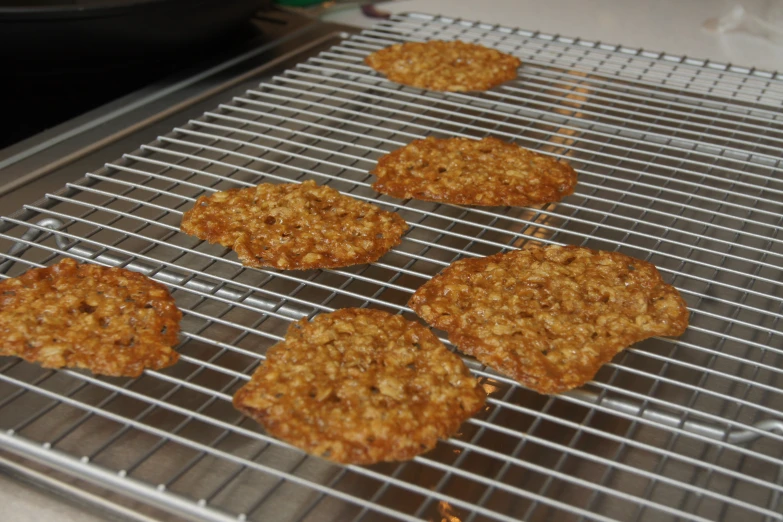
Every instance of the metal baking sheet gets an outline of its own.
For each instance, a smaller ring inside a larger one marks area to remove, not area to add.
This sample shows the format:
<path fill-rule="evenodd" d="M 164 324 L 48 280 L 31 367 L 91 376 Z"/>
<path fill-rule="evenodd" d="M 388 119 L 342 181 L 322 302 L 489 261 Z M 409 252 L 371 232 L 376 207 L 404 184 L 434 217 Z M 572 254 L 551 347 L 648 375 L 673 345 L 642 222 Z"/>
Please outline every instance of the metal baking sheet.
<path fill-rule="evenodd" d="M 408 14 L 377 25 L 157 138 L 0 222 L 3 278 L 66 257 L 140 271 L 168 285 L 184 313 L 178 365 L 134 379 L 97 377 L 81 371 L 51 371 L 11 358 L 0 358 L 0 448 L 190 518 L 212 520 L 342 521 L 379 520 L 639 520 L 783 520 L 783 324 L 783 180 L 781 164 L 783 82 L 776 74 L 587 41 L 430 15 Z M 433 451 L 406 463 L 346 467 L 308 456 L 272 438 L 233 409 L 229 401 L 292 320 L 350 306 L 369 306 L 416 318 L 404 304 L 415 289 L 454 260 L 510 250 L 530 243 L 579 245 L 621 252 L 656 264 L 666 281 L 680 289 L 692 312 L 688 333 L 677 339 L 649 339 L 620 354 L 580 391 L 542 397 L 470 359 L 465 360 L 489 393 L 488 406 Z M 308 178 L 401 214 L 411 226 L 402 244 L 376 263 L 336 270 L 289 272 L 243 268 L 232 252 L 178 232 L 180 218 L 200 194 L 265 182 L 300 182 Z M 473 208 L 393 199 L 372 191 L 370 170 L 382 154 L 425 135 L 479 137 L 493 135 L 571 162 L 580 174 L 575 194 L 560 203 L 531 208 Z M 395 42 L 461 38 L 513 53 L 524 61 L 518 79 L 485 93 L 432 93 L 388 82 L 363 64 L 365 55 Z"/>

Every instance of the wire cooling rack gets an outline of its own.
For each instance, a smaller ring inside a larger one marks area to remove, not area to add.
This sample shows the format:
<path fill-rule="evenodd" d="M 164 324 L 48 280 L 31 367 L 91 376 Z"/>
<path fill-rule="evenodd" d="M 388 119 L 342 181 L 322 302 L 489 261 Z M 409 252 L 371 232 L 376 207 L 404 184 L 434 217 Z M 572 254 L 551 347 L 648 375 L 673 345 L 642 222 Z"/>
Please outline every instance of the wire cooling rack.
<path fill-rule="evenodd" d="M 50 265 L 62 256 L 140 271 L 168 285 L 184 313 L 178 365 L 134 379 L 96 377 L 81 371 L 49 371 L 13 358 L 0 359 L 0 444 L 10 451 L 189 517 L 211 520 L 341 521 L 392 520 L 743 520 L 783 520 L 783 327 L 783 182 L 781 164 L 783 81 L 773 74 L 613 46 L 439 17 L 411 14 L 384 22 L 258 86 L 2 221 L 3 274 L 14 277 L 30 267 Z M 292 320 L 350 306 L 371 306 L 415 318 L 405 306 L 411 292 L 454 260 L 517 248 L 529 243 L 583 245 L 622 252 L 657 264 L 665 280 L 679 288 L 692 312 L 690 329 L 679 339 L 650 339 L 625 351 L 580 390 L 552 397 L 536 394 L 470 359 L 466 361 L 490 394 L 486 409 L 464 424 L 459 434 L 409 463 L 345 467 L 310 457 L 270 437 L 231 407 L 230 399 Z M 180 218 L 200 194 L 265 182 L 298 182 L 309 178 L 401 214 L 411 226 L 402 244 L 376 263 L 337 270 L 286 272 L 243 268 L 233 253 L 178 232 Z M 497 136 L 571 162 L 580 174 L 577 192 L 560 203 L 536 208 L 471 208 L 389 198 L 371 191 L 369 171 L 382 154 L 426 135 Z M 523 59 L 519 78 L 487 93 L 468 94 L 428 92 L 388 82 L 363 65 L 364 55 L 398 41 L 457 38 L 495 47 Z"/>

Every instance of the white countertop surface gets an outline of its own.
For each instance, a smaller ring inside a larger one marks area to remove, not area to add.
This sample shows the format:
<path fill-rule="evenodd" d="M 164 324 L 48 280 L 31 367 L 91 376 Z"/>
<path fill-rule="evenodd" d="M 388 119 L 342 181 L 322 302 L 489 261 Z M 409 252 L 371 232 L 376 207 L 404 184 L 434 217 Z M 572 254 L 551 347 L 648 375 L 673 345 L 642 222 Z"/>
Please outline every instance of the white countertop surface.
<path fill-rule="evenodd" d="M 718 0 L 546 0 L 402 0 L 396 2 L 378 4 L 378 8 L 392 13 L 415 12 L 444 15 L 567 36 L 645 49 L 774 71 L 783 71 L 783 46 L 744 32 L 719 34 L 706 31 L 702 26 L 707 19 L 721 16 L 729 11 L 734 2 Z M 36 522 L 45 520 L 93 522 L 101 519 L 20 483 L 0 477 L 0 520 L 15 522 Z M 325 16 L 325 20 L 356 26 L 369 27 L 378 21 L 366 18 L 356 8 L 334 11 Z"/>
<path fill-rule="evenodd" d="M 378 4 L 377 9 L 393 13 L 414 12 L 441 14 L 473 21 L 478 21 L 613 44 L 617 44 L 697 58 L 773 71 L 783 71 L 783 46 L 744 31 L 721 33 L 710 32 L 702 27 L 705 21 L 728 13 L 736 2 L 729 0 L 548 0 L 544 2 L 537 0 L 402 0 Z M 351 25 L 368 27 L 376 22 L 353 9 L 339 11 L 326 15 L 324 19 Z M 763 0 L 742 0 L 750 9 L 755 5 L 764 4 Z"/>

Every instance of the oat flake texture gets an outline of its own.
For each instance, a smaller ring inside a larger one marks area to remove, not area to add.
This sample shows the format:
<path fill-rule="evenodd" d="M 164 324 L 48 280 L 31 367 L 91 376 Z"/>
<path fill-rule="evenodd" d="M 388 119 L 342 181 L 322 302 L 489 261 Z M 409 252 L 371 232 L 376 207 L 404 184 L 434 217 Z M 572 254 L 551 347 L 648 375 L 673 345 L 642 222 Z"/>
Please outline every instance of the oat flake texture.
<path fill-rule="evenodd" d="M 389 80 L 406 85 L 439 91 L 463 92 L 468 91 L 484 91 L 517 77 L 517 70 L 521 63 L 519 59 L 511 55 L 476 44 L 459 41 L 436 41 L 414 42 L 396 44 L 373 53 L 365 58 L 366 64 L 386 76 Z"/>
<path fill-rule="evenodd" d="M 264 426 L 268 433 L 307 452 L 339 463 L 358 464 L 406 460 L 432 449 L 440 438 L 445 438 L 455 433 L 461 423 L 483 406 L 486 394 L 459 357 L 447 350 L 427 328 L 396 315 L 373 309 L 342 309 L 332 313 L 318 315 L 311 323 L 304 319 L 291 325 L 284 341 L 269 349 L 266 358 L 247 384 L 234 395 L 234 406 Z"/>
<path fill-rule="evenodd" d="M 447 332 L 450 339 L 460 350 L 502 373 L 541 393 L 558 393 L 583 385 L 594 377 L 600 367 L 629 345 L 652 336 L 679 336 L 688 326 L 688 310 L 677 289 L 663 282 L 654 265 L 616 252 L 595 251 L 586 248 L 550 246 L 543 248 L 531 248 L 486 257 L 457 261 L 417 290 L 407 304 L 431 325 Z"/>
<path fill-rule="evenodd" d="M 31 269 L 18 277 L 0 281 L 0 355 L 16 356 L 49 368 L 73 367 L 90 369 L 93 373 L 114 376 L 139 376 L 145 368 L 159 369 L 175 363 L 179 356 L 172 346 L 177 342 L 181 313 L 165 287 L 139 273 L 120 268 L 109 268 L 88 264 L 79 264 L 70 258 L 50 267 Z"/>
<path fill-rule="evenodd" d="M 212 243 L 217 243 L 235 250 L 244 265 L 254 267 L 269 267 L 291 270 L 340 267 L 376 261 L 390 249 L 400 243 L 402 234 L 408 229 L 405 221 L 395 213 L 382 210 L 376 206 L 341 194 L 333 189 L 308 180 L 300 184 L 265 185 L 225 191 L 199 197 L 194 207 L 183 215 L 181 231 Z"/>
<path fill-rule="evenodd" d="M 411 198 L 421 200 L 456 204 L 494 206 L 524 206 L 556 202 L 573 193 L 578 174 L 569 165 L 554 158 L 490 137 L 477 140 L 458 137 L 443 139 L 428 137 L 413 142 L 382 157 L 373 172 L 379 178 L 372 187 L 381 193 L 403 199 Z"/>

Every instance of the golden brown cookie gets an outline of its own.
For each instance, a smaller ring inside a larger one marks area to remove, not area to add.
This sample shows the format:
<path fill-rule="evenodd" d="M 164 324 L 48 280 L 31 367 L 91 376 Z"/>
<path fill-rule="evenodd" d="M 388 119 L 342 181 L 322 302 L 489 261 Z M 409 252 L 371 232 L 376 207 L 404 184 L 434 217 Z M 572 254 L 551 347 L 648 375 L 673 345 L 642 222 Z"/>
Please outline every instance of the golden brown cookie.
<path fill-rule="evenodd" d="M 109 268 L 88 264 L 79 264 L 72 259 L 63 259 L 60 263 L 46 268 L 31 269 L 18 277 L 0 281 L 0 355 L 17 356 L 48 368 L 73 367 L 86 368 L 97 374 L 137 377 L 145 368 L 158 369 L 174 364 L 180 355 L 171 348 L 177 342 L 181 313 L 165 287 L 141 274 L 120 268 Z"/>
<path fill-rule="evenodd" d="M 482 407 L 486 398 L 484 391 L 459 357 L 448 351 L 429 330 L 420 324 L 407 321 L 400 316 L 372 309 L 342 309 L 332 313 L 318 315 L 311 323 L 304 319 L 291 325 L 284 341 L 270 348 L 267 357 L 246 385 L 234 395 L 234 406 L 264 426 L 268 433 L 307 452 L 339 463 L 362 464 L 409 459 L 434 447 L 439 439 L 455 433 L 461 423 Z"/>
<path fill-rule="evenodd" d="M 243 264 L 253 267 L 271 267 L 290 270 L 340 267 L 376 261 L 390 249 L 401 242 L 401 236 L 408 229 L 405 221 L 395 213 L 382 210 L 376 206 L 344 195 L 326 186 L 319 186 L 313 181 L 306 181 L 301 184 L 263 184 L 253 187 L 225 191 L 199 197 L 194 207 L 183 215 L 181 231 L 212 243 L 217 243 L 235 250 Z"/>
<path fill-rule="evenodd" d="M 451 341 L 462 351 L 504 374 L 541 393 L 559 393 L 582 385 L 592 379 L 600 367 L 628 346 L 649 337 L 658 335 L 679 336 L 688 326 L 688 310 L 677 290 L 664 282 L 654 265 L 616 252 L 595 251 L 586 248 L 550 246 L 543 248 L 530 248 L 487 257 L 457 261 L 417 290 L 408 305 L 431 325 L 447 332 Z"/>
<path fill-rule="evenodd" d="M 411 86 L 440 91 L 464 92 L 486 90 L 517 77 L 517 70 L 521 63 L 519 59 L 511 55 L 476 44 L 459 41 L 429 41 L 424 43 L 414 42 L 396 44 L 373 53 L 365 58 L 366 65 L 387 76 L 388 80 Z"/>
<path fill-rule="evenodd" d="M 573 193 L 577 178 L 576 172 L 567 164 L 555 159 L 491 137 L 476 140 L 458 137 L 445 139 L 429 137 L 411 143 L 382 157 L 373 172 L 379 178 L 372 186 L 378 192 L 403 199 L 409 198 L 430 201 L 469 205 L 496 205 L 523 206 L 555 202 Z"/>

